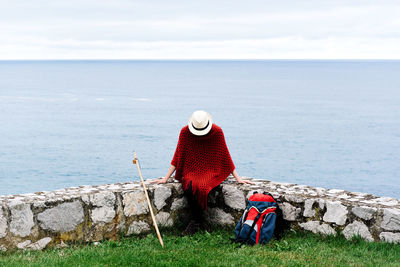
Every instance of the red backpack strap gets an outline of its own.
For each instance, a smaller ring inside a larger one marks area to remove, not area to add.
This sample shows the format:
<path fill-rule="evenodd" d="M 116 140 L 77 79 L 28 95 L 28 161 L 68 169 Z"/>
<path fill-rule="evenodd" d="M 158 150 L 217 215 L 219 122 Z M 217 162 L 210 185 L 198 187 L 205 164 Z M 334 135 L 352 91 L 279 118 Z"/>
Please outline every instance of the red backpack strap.
<path fill-rule="evenodd" d="M 244 241 L 245 242 L 249 239 L 251 234 L 254 229 L 254 228 L 256 225 L 261 216 L 261 213 L 258 213 L 254 220 L 252 225 L 246 238 Z"/>

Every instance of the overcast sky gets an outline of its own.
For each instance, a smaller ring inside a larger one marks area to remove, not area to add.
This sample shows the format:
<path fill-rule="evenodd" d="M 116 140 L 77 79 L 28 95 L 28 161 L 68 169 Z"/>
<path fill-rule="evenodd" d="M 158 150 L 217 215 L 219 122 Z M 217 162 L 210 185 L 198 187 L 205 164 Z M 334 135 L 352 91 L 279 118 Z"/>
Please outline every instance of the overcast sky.
<path fill-rule="evenodd" d="M 12 0 L 8 1 L 0 0 L 0 59 L 400 59 L 400 0 L 386 1 L 382 0 L 310 1 L 228 0 L 203 0 L 199 1 L 181 0 L 147 0 L 139 1 L 117 0 Z"/>

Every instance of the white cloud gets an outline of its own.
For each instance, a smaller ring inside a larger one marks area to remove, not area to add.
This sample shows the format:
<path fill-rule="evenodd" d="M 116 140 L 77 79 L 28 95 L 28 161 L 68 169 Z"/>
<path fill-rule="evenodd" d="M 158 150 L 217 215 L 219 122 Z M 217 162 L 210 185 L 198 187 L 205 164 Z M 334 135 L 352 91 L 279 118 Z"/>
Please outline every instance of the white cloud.
<path fill-rule="evenodd" d="M 391 58 L 400 58 L 398 47 L 399 40 L 387 38 L 383 41 L 373 39 L 345 38 L 340 39 L 330 38 L 310 40 L 296 37 L 285 37 L 281 38 L 228 40 L 218 41 L 145 41 L 136 42 L 90 41 L 63 40 L 59 41 L 38 40 L 27 42 L 30 46 L 5 46 L 0 43 L 0 51 L 10 51 L 9 56 L 3 54 L 3 59 L 257 59 L 333 59 L 344 58 L 359 59 L 368 58 L 372 59 Z"/>
<path fill-rule="evenodd" d="M 79 1 L 71 0 L 71 2 L 39 1 L 32 4 L 21 5 L 21 1 L 2 4 L 0 27 L 0 59 L 100 59 L 104 58 L 127 59 L 256 59 L 342 58 L 400 59 L 400 17 L 400 6 L 394 1 L 371 2 L 365 1 L 339 1 L 323 3 L 315 1 L 304 3 L 293 1 L 286 5 L 268 1 L 241 2 L 233 1 L 190 3 L 179 1 L 164 2 L 160 1 Z"/>

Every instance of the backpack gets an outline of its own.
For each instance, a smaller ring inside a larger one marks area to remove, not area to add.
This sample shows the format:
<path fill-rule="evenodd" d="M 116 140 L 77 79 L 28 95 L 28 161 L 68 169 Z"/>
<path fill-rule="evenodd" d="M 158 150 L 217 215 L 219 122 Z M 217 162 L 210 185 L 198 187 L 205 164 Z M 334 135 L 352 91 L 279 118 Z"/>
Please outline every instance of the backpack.
<path fill-rule="evenodd" d="M 271 194 L 267 193 L 255 193 L 249 197 L 248 203 L 246 208 L 235 229 L 235 241 L 244 244 L 265 244 L 272 238 L 274 234 L 276 218 L 277 218 L 276 211 L 278 206 L 276 201 Z"/>

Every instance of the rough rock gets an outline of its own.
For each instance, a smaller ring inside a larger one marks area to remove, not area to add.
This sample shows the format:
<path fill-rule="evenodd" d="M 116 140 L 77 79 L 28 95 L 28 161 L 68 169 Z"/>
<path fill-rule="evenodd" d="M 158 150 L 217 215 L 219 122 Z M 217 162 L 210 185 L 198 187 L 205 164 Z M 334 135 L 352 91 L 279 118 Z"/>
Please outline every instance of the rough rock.
<path fill-rule="evenodd" d="M 50 237 L 46 237 L 39 240 L 38 241 L 27 246 L 26 248 L 34 250 L 41 250 L 45 248 L 51 241 L 52 239 Z"/>
<path fill-rule="evenodd" d="M 319 207 L 321 210 L 325 208 L 325 203 L 327 202 L 323 199 L 318 199 L 318 203 Z"/>
<path fill-rule="evenodd" d="M 46 208 L 47 206 L 44 201 L 36 201 L 38 202 L 34 202 L 33 205 L 34 208 Z"/>
<path fill-rule="evenodd" d="M 372 207 L 364 206 L 360 206 L 358 207 L 353 207 L 352 209 L 352 213 L 358 217 L 365 220 L 369 220 L 372 219 L 374 214 L 376 213 L 377 209 Z"/>
<path fill-rule="evenodd" d="M 327 193 L 331 194 L 336 195 L 340 193 L 342 193 L 345 191 L 341 189 L 331 189 L 327 191 L 329 192 Z"/>
<path fill-rule="evenodd" d="M 68 247 L 68 244 L 64 243 L 61 239 L 61 242 L 58 244 L 56 244 L 56 248 L 64 248 Z"/>
<path fill-rule="evenodd" d="M 281 209 L 283 214 L 283 218 L 286 220 L 291 221 L 296 221 L 298 218 L 301 212 L 301 208 L 297 208 L 290 204 L 285 202 L 286 203 L 279 204 L 279 206 Z"/>
<path fill-rule="evenodd" d="M 0 251 L 4 251 L 3 252 L 7 251 L 7 248 L 5 246 L 1 245 L 0 246 Z"/>
<path fill-rule="evenodd" d="M 149 208 L 146 199 L 145 194 L 143 191 L 135 190 L 136 191 L 125 193 L 123 195 L 124 215 L 127 216 L 132 216 L 137 215 L 146 214 L 149 212 Z"/>
<path fill-rule="evenodd" d="M 169 213 L 165 212 L 160 212 L 155 216 L 158 225 L 164 227 L 169 227 L 173 226 L 173 221 Z"/>
<path fill-rule="evenodd" d="M 178 199 L 175 199 L 173 202 L 171 206 L 171 210 L 173 211 L 174 210 L 178 210 L 183 209 L 187 207 L 188 207 L 188 203 L 186 198 L 184 197 Z"/>
<path fill-rule="evenodd" d="M 317 212 L 313 209 L 314 199 L 309 199 L 305 200 L 304 208 L 305 207 L 303 215 L 305 217 L 314 217 L 316 213 Z"/>
<path fill-rule="evenodd" d="M 336 197 L 342 199 L 347 199 L 352 198 L 350 196 L 346 194 L 343 194 L 338 196 Z"/>
<path fill-rule="evenodd" d="M 362 237 L 365 240 L 370 241 L 374 241 L 374 240 L 370 232 L 369 231 L 367 226 L 363 223 L 359 221 L 355 221 L 352 223 L 347 225 L 342 232 L 346 239 L 350 239 L 354 236 L 360 235 L 358 236 Z"/>
<path fill-rule="evenodd" d="M 82 205 L 79 201 L 74 201 L 60 204 L 52 208 L 46 210 L 38 214 L 37 218 L 40 224 L 40 228 L 47 230 L 51 230 L 55 232 L 68 232 L 74 230 L 78 225 L 84 221 L 84 213 Z"/>
<path fill-rule="evenodd" d="M 150 231 L 150 227 L 146 222 L 142 221 L 134 221 L 129 227 L 127 233 L 127 235 L 135 234 L 139 234 L 141 233 Z"/>
<path fill-rule="evenodd" d="M 27 240 L 25 241 L 24 241 L 20 243 L 17 244 L 17 248 L 20 249 L 26 249 L 32 242 L 31 240 Z"/>
<path fill-rule="evenodd" d="M 158 210 L 161 210 L 166 204 L 166 200 L 172 195 L 172 191 L 170 188 L 163 186 L 158 186 L 160 187 L 156 187 L 154 191 L 154 204 Z"/>
<path fill-rule="evenodd" d="M 314 188 L 316 192 L 320 195 L 324 195 L 327 190 L 327 189 L 321 187 L 318 187 Z"/>
<path fill-rule="evenodd" d="M 214 190 L 210 192 L 208 196 L 208 203 L 213 204 L 217 204 L 218 197 L 220 194 L 220 192 L 216 191 L 214 191 Z"/>
<path fill-rule="evenodd" d="M 9 204 L 9 207 L 11 212 L 11 216 L 10 231 L 14 234 L 21 237 L 25 237 L 29 235 L 30 235 L 32 227 L 34 226 L 33 215 L 29 204 L 24 203 L 17 201 Z"/>
<path fill-rule="evenodd" d="M 383 220 L 381 226 L 383 229 L 388 230 L 396 231 L 400 230 L 400 209 L 396 209 L 386 208 L 384 210 Z"/>
<path fill-rule="evenodd" d="M 390 243 L 400 243 L 400 233 L 383 232 L 379 235 L 381 241 L 389 242 Z"/>
<path fill-rule="evenodd" d="M 108 223 L 112 221 L 115 216 L 115 211 L 113 207 L 106 206 L 102 207 L 96 208 L 91 211 L 91 218 L 94 223 L 102 222 L 104 223 Z"/>
<path fill-rule="evenodd" d="M 176 190 L 178 195 L 183 195 L 184 193 L 182 186 L 180 182 L 174 182 L 176 183 L 172 183 L 172 185 L 175 189 Z"/>
<path fill-rule="evenodd" d="M 104 206 L 113 207 L 115 203 L 116 198 L 114 193 L 109 191 L 104 191 L 106 192 L 102 192 L 94 194 L 89 196 L 90 203 L 95 206 L 100 207 Z"/>
<path fill-rule="evenodd" d="M 398 205 L 398 201 L 396 199 L 388 197 L 379 197 L 381 198 L 374 199 L 374 201 L 382 205 L 389 206 L 393 206 Z"/>
<path fill-rule="evenodd" d="M 222 190 L 223 195 L 225 204 L 230 207 L 237 210 L 244 210 L 246 206 L 246 202 L 245 197 L 243 192 L 236 187 L 231 185 L 223 185 Z"/>
<path fill-rule="evenodd" d="M 301 223 L 298 225 L 305 230 L 310 231 L 314 233 L 318 233 L 324 235 L 336 235 L 336 231 L 330 226 L 327 224 L 320 224 L 320 222 L 318 221 L 307 221 L 309 222 Z"/>
<path fill-rule="evenodd" d="M 217 225 L 234 225 L 234 219 L 232 215 L 223 211 L 222 209 L 218 208 L 208 208 L 207 212 L 206 213 L 206 219 L 211 223 Z"/>
<path fill-rule="evenodd" d="M 81 196 L 81 199 L 85 204 L 89 205 L 90 201 L 89 199 L 89 195 L 85 194 Z"/>
<path fill-rule="evenodd" d="M 305 201 L 304 197 L 299 196 L 295 194 L 291 195 L 292 194 L 287 194 L 286 196 L 285 194 L 285 199 L 290 202 L 299 203 L 303 203 Z"/>
<path fill-rule="evenodd" d="M 333 202 L 331 201 L 327 201 L 326 204 L 327 210 L 322 219 L 326 222 L 330 222 L 335 223 L 338 225 L 344 225 L 346 221 L 348 212 L 346 207 L 343 205 L 338 201 Z"/>
<path fill-rule="evenodd" d="M 112 237 L 115 227 L 118 233 L 138 233 L 152 230 L 146 198 L 139 182 L 108 184 L 107 185 L 74 187 L 47 192 L 4 196 L 0 196 L 0 250 L 11 249 L 17 246 L 30 249 L 39 249 L 45 246 L 55 245 L 63 239 L 72 242 L 92 242 Z M 298 185 L 256 180 L 257 185 L 237 185 L 233 179 L 229 179 L 210 195 L 210 200 L 214 200 L 214 204 L 210 203 L 206 219 L 216 225 L 234 225 L 244 207 L 246 194 L 250 195 L 255 191 L 261 192 L 268 191 L 272 193 L 281 206 L 286 220 L 295 221 L 289 225 L 295 229 L 299 227 L 316 233 L 327 234 L 335 234 L 335 231 L 343 231 L 348 238 L 358 234 L 369 240 L 373 238 L 391 242 L 400 242 L 400 202 L 392 198 L 379 197 L 369 194 L 336 190 L 329 190 Z M 149 189 L 160 226 L 174 224 L 186 216 L 187 201 L 184 197 L 180 182 L 164 185 L 150 185 Z M 119 220 L 114 222 L 116 214 L 121 216 Z M 71 203 L 75 203 L 77 207 L 68 207 Z"/>
<path fill-rule="evenodd" d="M 5 216 L 5 214 L 2 207 L 0 207 L 0 238 L 2 238 L 6 236 L 7 232 L 7 220 Z"/>

